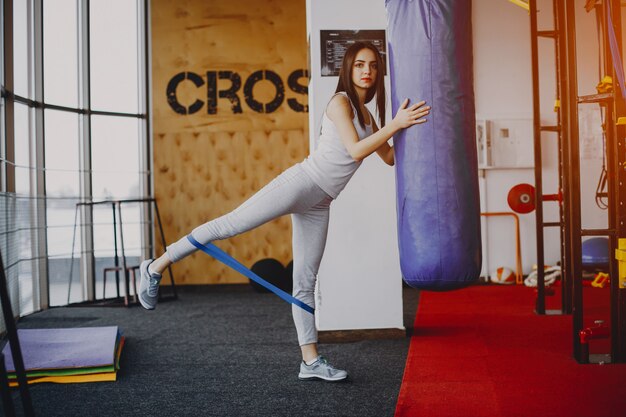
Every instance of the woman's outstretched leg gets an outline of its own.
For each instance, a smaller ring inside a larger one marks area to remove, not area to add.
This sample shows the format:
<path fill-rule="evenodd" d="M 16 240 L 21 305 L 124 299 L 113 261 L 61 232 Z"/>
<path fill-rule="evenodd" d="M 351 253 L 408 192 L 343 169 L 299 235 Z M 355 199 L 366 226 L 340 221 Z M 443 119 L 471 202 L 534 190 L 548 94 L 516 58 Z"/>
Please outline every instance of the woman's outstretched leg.
<path fill-rule="evenodd" d="M 204 224 L 194 229 L 191 234 L 196 240 L 202 244 L 231 237 L 252 229 L 283 215 L 306 210 L 319 202 L 321 189 L 313 182 L 299 165 L 295 165 L 278 176 L 232 212 Z M 141 280 L 139 295 L 140 303 L 147 309 L 155 309 L 158 298 L 158 289 L 162 273 L 171 263 L 179 261 L 198 249 L 184 236 L 176 242 L 168 246 L 166 253 L 153 261 L 148 259 L 142 263 L 140 268 Z"/>

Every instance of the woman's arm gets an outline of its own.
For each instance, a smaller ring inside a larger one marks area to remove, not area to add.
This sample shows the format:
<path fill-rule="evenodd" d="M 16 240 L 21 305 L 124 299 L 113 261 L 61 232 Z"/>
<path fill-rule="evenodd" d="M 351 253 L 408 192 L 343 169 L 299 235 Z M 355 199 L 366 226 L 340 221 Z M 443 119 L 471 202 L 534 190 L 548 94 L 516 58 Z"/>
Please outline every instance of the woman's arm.
<path fill-rule="evenodd" d="M 326 111 L 327 115 L 335 125 L 341 138 L 349 153 L 355 161 L 360 161 L 374 152 L 384 144 L 397 132 L 401 129 L 426 122 L 424 118 L 429 112 L 429 107 L 423 107 L 425 103 L 424 100 L 407 108 L 409 100 L 405 100 L 392 121 L 371 135 L 359 141 L 358 135 L 355 129 L 352 121 L 353 117 L 353 112 L 347 97 L 340 95 L 336 95 L 330 102 Z"/>
<path fill-rule="evenodd" d="M 394 150 L 393 147 L 388 144 L 388 142 L 384 142 L 376 151 L 376 152 L 383 161 L 388 165 L 393 166 L 395 162 Z M 375 133 L 379 130 L 377 125 L 370 112 L 370 119 L 372 123 L 373 133 Z"/>

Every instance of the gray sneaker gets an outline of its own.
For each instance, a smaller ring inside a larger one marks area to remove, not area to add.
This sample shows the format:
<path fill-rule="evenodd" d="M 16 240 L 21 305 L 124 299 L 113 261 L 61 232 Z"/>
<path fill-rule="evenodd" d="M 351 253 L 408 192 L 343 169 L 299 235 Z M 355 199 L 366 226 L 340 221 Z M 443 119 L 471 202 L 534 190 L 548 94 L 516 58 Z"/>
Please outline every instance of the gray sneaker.
<path fill-rule="evenodd" d="M 151 310 L 155 309 L 158 299 L 158 292 L 160 281 L 162 277 L 160 274 L 150 274 L 148 270 L 149 264 L 154 260 L 149 259 L 142 262 L 140 266 L 140 286 L 138 294 L 138 297 L 141 304 L 145 309 Z"/>
<path fill-rule="evenodd" d="M 348 375 L 346 371 L 334 368 L 323 356 L 319 356 L 317 360 L 312 364 L 308 365 L 303 361 L 300 366 L 299 379 L 303 380 L 316 379 L 321 379 L 327 381 L 340 381 L 346 379 Z"/>

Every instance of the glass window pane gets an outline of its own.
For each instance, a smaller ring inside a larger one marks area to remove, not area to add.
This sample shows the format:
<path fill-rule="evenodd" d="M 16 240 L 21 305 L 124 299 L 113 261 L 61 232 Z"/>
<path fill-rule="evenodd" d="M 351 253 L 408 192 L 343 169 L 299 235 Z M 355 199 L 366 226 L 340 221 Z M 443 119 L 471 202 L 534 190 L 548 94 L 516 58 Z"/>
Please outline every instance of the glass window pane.
<path fill-rule="evenodd" d="M 77 114 L 60 111 L 45 110 L 45 149 L 47 208 L 47 232 L 49 265 L 50 305 L 63 305 L 67 303 L 69 280 L 71 274 L 72 280 L 71 302 L 80 301 L 82 297 L 82 291 L 80 287 L 80 276 L 78 259 L 80 255 L 80 232 L 78 228 L 74 234 L 75 210 L 75 204 L 79 201 L 78 197 L 80 193 L 79 182 L 79 119 Z M 72 247 L 74 236 L 76 239 L 74 249 Z M 72 252 L 74 256 L 74 262 L 71 266 Z"/>
<path fill-rule="evenodd" d="M 77 20 L 77 0 L 45 0 L 43 4 L 43 27 L 44 33 L 43 37 L 44 49 L 44 101 L 48 103 L 76 108 L 78 104 L 78 52 L 77 35 L 78 31 Z"/>
<path fill-rule="evenodd" d="M 46 177 L 46 192 L 48 197 L 79 197 L 79 141 L 78 137 L 79 127 L 78 114 L 53 110 L 45 110 L 45 155 Z"/>
<path fill-rule="evenodd" d="M 29 48 L 29 30 L 30 28 L 28 16 L 28 5 L 29 1 L 13 1 L 13 12 L 14 18 L 13 27 L 14 79 L 14 94 L 21 96 L 31 98 L 29 94 Z"/>
<path fill-rule="evenodd" d="M 141 119 L 126 117 L 98 116 L 93 115 L 91 120 L 92 144 L 92 168 L 93 172 L 92 181 L 94 200 L 110 198 L 118 199 L 139 197 L 140 137 L 140 127 Z"/>
<path fill-rule="evenodd" d="M 30 273 L 30 259 L 32 255 L 28 233 L 30 228 L 30 202 L 28 198 L 20 198 L 11 193 L 0 193 L 0 230 L 3 237 L 0 241 L 0 249 L 2 253 L 8 293 L 12 303 L 12 311 L 16 315 L 33 311 L 32 296 L 28 296 L 32 293 L 32 286 L 27 283 L 27 278 Z M 6 330 L 4 322 L 0 317 L 0 329 Z"/>
<path fill-rule="evenodd" d="M 48 198 L 46 202 L 46 224 L 48 252 L 49 295 L 51 306 L 67 305 L 68 301 L 68 291 L 70 296 L 70 302 L 79 302 L 84 300 L 82 289 L 80 273 L 81 239 L 80 217 L 76 216 L 76 203 L 80 202 L 78 198 Z M 73 228 L 76 222 L 76 229 Z"/>
<path fill-rule="evenodd" d="M 119 214 L 116 207 L 116 217 L 114 226 L 112 205 L 95 205 L 93 211 L 93 231 L 96 284 L 96 298 L 111 298 L 117 296 L 116 273 L 107 274 L 106 289 L 103 278 L 104 268 L 122 265 L 122 254 L 126 256 L 126 266 L 132 266 L 139 265 L 141 253 L 141 242 L 140 203 L 124 203 L 122 207 L 122 225 L 123 235 L 120 232 L 120 221 Z M 122 278 L 120 282 L 120 294 L 124 295 L 125 291 Z M 123 237 L 123 253 L 121 237 Z M 131 285 L 130 292 L 134 293 Z M 118 231 L 115 237 L 114 231 Z M 116 254 L 118 259 L 116 264 Z"/>
<path fill-rule="evenodd" d="M 138 9 L 137 0 L 90 0 L 90 58 L 91 108 L 95 110 L 101 110 L 132 113 L 138 113 L 138 52 Z"/>
<path fill-rule="evenodd" d="M 139 198 L 140 170 L 140 128 L 142 119 L 124 117 L 98 116 L 93 115 L 91 120 L 92 144 L 92 181 L 94 200 Z M 94 208 L 94 252 L 96 259 L 96 284 L 97 297 L 101 297 L 103 292 L 102 283 L 102 268 L 115 265 L 115 243 L 117 243 L 118 256 L 122 256 L 118 223 L 118 241 L 115 242 L 111 207 L 107 205 Z M 127 258 L 127 265 L 138 265 L 141 252 L 140 204 L 122 204 L 122 213 L 124 254 Z M 112 279 L 114 275 L 112 274 L 107 277 L 106 297 L 111 297 L 116 294 Z"/>
<path fill-rule="evenodd" d="M 30 151 L 32 142 L 29 114 L 31 110 L 25 105 L 16 102 L 14 106 L 15 140 L 15 169 L 16 193 L 19 194 L 29 195 L 30 191 L 31 165 Z"/>
<path fill-rule="evenodd" d="M 33 258 L 33 241 L 31 231 L 35 225 L 33 219 L 35 219 L 35 210 L 34 199 L 27 197 L 22 197 L 16 196 L 15 201 L 16 212 L 15 219 L 15 227 L 16 233 L 10 235 L 9 241 L 13 238 L 18 248 L 17 256 L 19 263 L 15 265 L 18 280 L 19 300 L 19 311 L 21 316 L 32 313 L 36 307 L 34 303 L 34 289 L 38 287 L 38 281 L 34 279 L 33 274 L 34 263 L 31 259 Z"/>

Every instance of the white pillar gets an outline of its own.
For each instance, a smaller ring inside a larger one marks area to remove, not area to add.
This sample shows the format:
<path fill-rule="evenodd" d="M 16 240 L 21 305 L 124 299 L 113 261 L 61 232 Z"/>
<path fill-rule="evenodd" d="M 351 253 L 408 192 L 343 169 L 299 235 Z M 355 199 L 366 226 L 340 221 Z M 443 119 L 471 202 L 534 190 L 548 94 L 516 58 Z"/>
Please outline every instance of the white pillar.
<path fill-rule="evenodd" d="M 339 330 L 403 328 L 402 287 L 397 238 L 394 168 L 386 165 L 375 154 L 366 159 L 344 191 L 331 205 L 330 224 L 327 244 L 318 279 L 317 316 L 319 330 Z M 316 148 L 323 112 L 337 85 L 337 77 L 321 76 L 320 39 L 320 30 L 384 30 L 386 26 L 386 13 L 383 0 L 307 0 L 307 31 L 309 40 L 310 66 L 309 103 L 310 151 Z M 389 103 L 386 119 L 391 119 Z M 386 76 L 386 85 L 389 92 L 389 80 Z M 370 105 L 370 110 L 374 113 L 375 108 Z"/>

